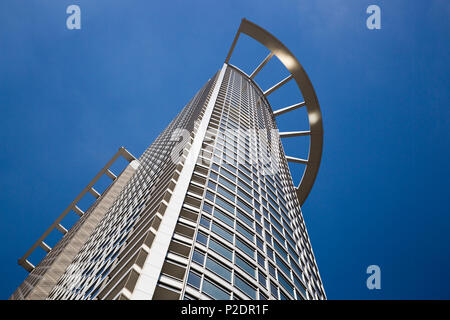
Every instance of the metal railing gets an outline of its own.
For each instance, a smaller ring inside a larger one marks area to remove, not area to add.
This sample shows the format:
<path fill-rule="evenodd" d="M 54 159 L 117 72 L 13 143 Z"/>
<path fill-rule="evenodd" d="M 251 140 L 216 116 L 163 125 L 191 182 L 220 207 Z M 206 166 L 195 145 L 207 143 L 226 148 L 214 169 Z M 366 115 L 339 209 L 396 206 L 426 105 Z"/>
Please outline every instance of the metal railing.
<path fill-rule="evenodd" d="M 63 234 L 63 236 L 69 231 L 60 223 L 70 211 L 74 211 L 80 218 L 85 214 L 77 205 L 86 193 L 89 192 L 97 199 L 101 197 L 101 195 L 98 191 L 94 189 L 94 185 L 105 173 L 112 181 L 108 188 L 117 178 L 117 176 L 109 169 L 114 162 L 121 156 L 129 162 L 137 159 L 122 146 L 111 159 L 97 174 L 75 199 L 68 206 L 53 223 L 23 256 L 18 260 L 18 264 L 29 272 L 33 271 L 35 267 L 28 259 L 28 258 L 38 246 L 48 253 L 53 249 L 46 243 L 44 241 L 47 237 L 55 228 Z"/>

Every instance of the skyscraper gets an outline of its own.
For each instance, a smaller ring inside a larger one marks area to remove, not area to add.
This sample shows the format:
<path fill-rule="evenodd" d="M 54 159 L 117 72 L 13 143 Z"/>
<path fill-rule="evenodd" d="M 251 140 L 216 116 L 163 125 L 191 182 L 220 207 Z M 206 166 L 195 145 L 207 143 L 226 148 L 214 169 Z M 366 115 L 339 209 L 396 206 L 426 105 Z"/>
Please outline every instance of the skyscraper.
<path fill-rule="evenodd" d="M 311 83 L 297 59 L 275 37 L 250 21 L 243 19 L 224 65 L 197 93 L 138 160 L 122 148 L 25 255 L 18 262 L 31 273 L 10 298 L 18 299 L 326 299 L 325 294 L 301 211 L 301 206 L 309 194 L 319 167 L 322 149 L 322 123 L 319 105 Z M 228 62 L 241 32 L 268 47 L 270 53 L 249 76 Z M 290 72 L 289 76 L 266 91 L 261 90 L 253 78 L 275 55 Z M 297 83 L 305 101 L 274 111 L 266 97 L 292 79 Z M 309 131 L 278 132 L 275 117 L 301 107 L 307 108 Z M 285 156 L 280 137 L 310 136 L 308 159 Z M 305 164 L 305 170 L 299 186 L 294 187 L 287 161 Z M 108 168 L 122 154 L 130 163 L 118 177 Z M 88 191 L 98 199 L 85 213 L 78 208 L 77 203 Z M 111 185 L 100 195 L 93 187 L 103 173 L 112 179 Z M 44 242 L 45 238 L 55 228 L 65 235 L 52 249 Z M 38 246 L 48 253 L 35 267 L 27 258 Z M 81 217 L 68 231 L 61 224 L 62 218 L 73 211 Z"/>

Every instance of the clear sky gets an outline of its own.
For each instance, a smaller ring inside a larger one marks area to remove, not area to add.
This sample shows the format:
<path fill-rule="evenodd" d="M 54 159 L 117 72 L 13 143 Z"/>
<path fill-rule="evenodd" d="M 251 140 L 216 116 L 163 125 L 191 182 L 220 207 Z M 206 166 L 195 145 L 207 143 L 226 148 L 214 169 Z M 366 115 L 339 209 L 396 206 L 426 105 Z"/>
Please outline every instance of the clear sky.
<path fill-rule="evenodd" d="M 16 262 L 122 145 L 138 157 L 204 83 L 221 67 L 241 19 L 245 17 L 273 33 L 298 57 L 313 83 L 322 109 L 325 135 L 322 164 L 314 188 L 302 209 L 326 292 L 330 299 L 413 299 L 450 298 L 450 211 L 449 207 L 450 103 L 450 2 L 446 0 L 414 1 L 309 0 L 245 1 L 180 0 L 154 1 L 5 0 L 0 3 L 0 298 L 8 298 L 27 274 Z M 250 72 L 266 54 L 261 47 L 244 38 L 231 62 Z M 271 103 L 276 108 L 300 101 L 300 93 L 288 85 L 271 96 Z M 264 89 L 281 80 L 285 73 L 275 59 L 257 79 Z M 304 110 L 279 118 L 280 130 L 305 130 Z M 66 9 L 72 3 L 81 7 L 82 30 L 67 30 Z M 366 267 L 373 264 L 381 267 L 381 290 L 368 290 L 366 286 Z M 381 30 L 367 30 L 366 9 L 371 3 L 381 7 Z M 301 156 L 306 142 L 291 138 L 286 145 L 287 154 Z M 300 166 L 293 167 L 294 181 L 300 180 Z"/>

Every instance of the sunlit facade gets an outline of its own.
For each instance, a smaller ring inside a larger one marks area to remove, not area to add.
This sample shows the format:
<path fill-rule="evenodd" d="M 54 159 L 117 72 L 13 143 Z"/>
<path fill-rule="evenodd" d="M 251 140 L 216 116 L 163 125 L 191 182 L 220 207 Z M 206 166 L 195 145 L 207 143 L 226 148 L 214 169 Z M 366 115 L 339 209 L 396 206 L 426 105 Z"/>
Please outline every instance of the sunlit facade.
<path fill-rule="evenodd" d="M 191 221 L 180 217 L 178 222 L 180 229 L 189 228 L 187 233 L 173 236 L 175 242 L 193 233 L 195 241 L 189 249 L 190 255 L 186 264 L 187 275 L 182 279 L 174 280 L 172 274 L 162 275 L 159 282 L 162 292 L 174 287 L 180 288 L 180 295 L 185 299 L 323 299 L 325 296 L 290 174 L 277 131 L 271 108 L 257 86 L 239 71 L 231 67 L 227 67 L 216 104 L 208 127 L 209 137 L 204 143 L 202 155 L 196 168 L 182 209 L 199 217 Z M 167 264 L 178 265 L 182 262 L 169 255 L 166 260 Z"/>

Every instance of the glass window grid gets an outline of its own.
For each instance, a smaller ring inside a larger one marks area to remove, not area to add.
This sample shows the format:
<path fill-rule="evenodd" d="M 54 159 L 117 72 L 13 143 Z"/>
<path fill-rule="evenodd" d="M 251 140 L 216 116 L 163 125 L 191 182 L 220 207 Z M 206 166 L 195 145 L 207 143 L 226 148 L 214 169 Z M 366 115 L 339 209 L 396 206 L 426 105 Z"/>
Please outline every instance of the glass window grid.
<path fill-rule="evenodd" d="M 244 270 L 240 269 L 240 267 L 235 264 L 234 263 L 234 267 L 232 270 L 232 272 L 238 271 L 235 273 L 240 274 L 241 277 L 246 274 L 247 274 Z M 241 259 L 247 263 L 249 262 L 248 256 L 245 256 L 248 258 L 246 259 L 241 256 L 243 255 L 238 248 L 235 248 L 234 252 L 236 252 L 240 253 L 241 257 Z M 208 241 L 209 245 L 211 242 L 211 240 L 218 242 L 221 240 L 217 241 L 219 237 L 215 237 L 213 233 L 209 238 Z M 211 255 L 218 255 L 214 258 L 217 260 L 221 255 L 215 251 L 213 249 L 213 254 Z M 219 243 L 228 249 L 233 252 L 233 250 L 229 247 L 224 245 L 222 240 L 222 242 Z M 260 273 L 265 272 L 260 268 L 256 268 L 258 269 Z M 198 252 L 201 252 L 197 250 L 199 249 L 194 249 Z M 209 252 L 208 255 L 210 254 Z"/>
<path fill-rule="evenodd" d="M 295 233 L 295 227 L 293 231 L 288 229 L 292 227 L 288 225 L 289 221 L 289 220 L 287 215 L 285 211 L 287 211 L 283 203 L 282 205 L 277 205 L 279 212 L 278 210 L 278 215 L 281 215 L 280 216 L 279 220 L 274 220 L 277 222 L 273 224 L 279 223 L 278 227 L 279 233 L 282 236 L 286 236 L 286 239 L 288 239 L 286 235 L 290 234 L 293 235 L 294 239 L 298 237 Z M 269 182 L 273 184 L 269 186 L 273 188 L 272 192 L 274 191 L 279 194 L 281 193 L 277 192 L 277 190 L 281 188 L 283 183 L 282 179 L 275 175 L 274 179 L 269 178 L 266 179 L 272 182 Z M 289 257 L 292 255 L 292 248 L 289 247 L 290 244 L 293 248 L 293 252 L 294 252 L 299 249 L 295 248 L 295 246 L 292 246 L 292 242 L 296 240 L 290 239 L 288 240 L 289 243 L 285 242 L 285 243 L 281 245 L 279 240 L 275 240 L 275 238 L 274 237 L 272 241 L 278 241 L 278 245 L 279 245 L 283 248 L 288 248 L 288 251 L 287 253 Z M 246 178 L 250 180 L 251 188 L 255 191 L 255 187 L 256 183 L 260 184 L 259 183 L 257 179 L 259 179 L 257 177 L 253 176 L 250 177 L 246 176 Z M 267 195 L 268 194 L 265 194 L 263 189 L 261 189 L 261 197 L 263 201 L 263 206 L 261 206 L 261 212 L 265 203 L 266 208 L 267 206 L 267 202 L 264 203 L 264 200 L 269 199 Z M 248 175 L 248 173 L 244 173 L 245 170 L 240 170 L 240 168 L 237 168 L 237 175 L 241 174 Z M 286 203 L 287 207 L 289 207 L 290 206 L 289 201 L 291 200 L 287 199 L 289 200 L 282 199 L 287 202 Z M 240 147 L 241 139 L 238 139 L 238 148 Z M 239 179 L 237 179 L 237 180 L 238 184 L 244 182 Z M 309 260 L 307 255 L 303 256 L 308 260 Z M 243 149 L 247 148 L 248 150 L 248 146 L 246 145 Z M 279 197 L 278 199 L 281 204 L 282 202 Z M 256 248 L 256 250 L 261 250 L 260 248 Z M 275 199 L 270 199 L 274 201 L 271 202 L 275 202 Z M 308 244 L 310 242 L 306 241 L 304 241 Z M 297 245 L 301 248 L 301 244 Z M 297 222 L 294 218 L 293 221 Z M 274 216 L 271 216 L 271 220 L 272 218 Z M 236 227 L 236 222 L 234 224 Z M 277 180 L 281 180 L 281 182 L 279 181 Z M 262 184 L 265 182 L 261 182 Z M 256 187 L 257 188 L 259 188 L 259 186 Z M 300 225 L 301 227 L 301 223 L 300 221 Z M 222 120 L 225 119 L 224 117 Z M 255 223 L 257 223 L 256 220 Z M 300 235 L 303 236 L 303 234 Z M 232 165 L 231 163 L 230 166 Z M 280 217 L 282 216 L 283 218 Z"/>

